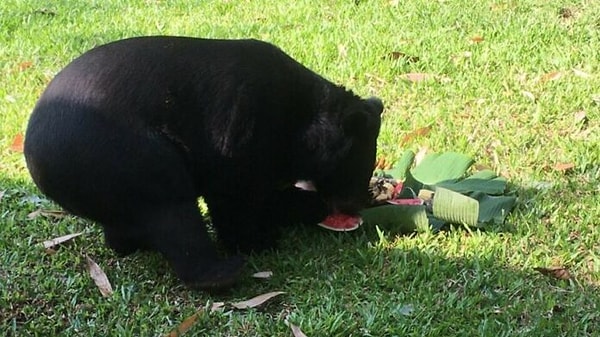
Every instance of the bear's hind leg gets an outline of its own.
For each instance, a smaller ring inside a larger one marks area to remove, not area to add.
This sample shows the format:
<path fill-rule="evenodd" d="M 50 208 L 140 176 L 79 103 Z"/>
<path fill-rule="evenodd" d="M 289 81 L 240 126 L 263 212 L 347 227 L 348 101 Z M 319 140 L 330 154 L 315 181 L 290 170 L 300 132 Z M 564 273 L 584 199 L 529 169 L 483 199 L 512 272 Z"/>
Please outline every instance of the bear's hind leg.
<path fill-rule="evenodd" d="M 244 263 L 243 258 L 236 256 L 224 259 L 219 257 L 214 244 L 211 240 L 195 201 L 183 202 L 158 205 L 147 210 L 141 220 L 143 224 L 145 240 L 152 249 L 158 251 L 167 259 L 177 276 L 187 285 L 192 288 L 209 289 L 226 288 L 234 284 L 239 276 Z"/>

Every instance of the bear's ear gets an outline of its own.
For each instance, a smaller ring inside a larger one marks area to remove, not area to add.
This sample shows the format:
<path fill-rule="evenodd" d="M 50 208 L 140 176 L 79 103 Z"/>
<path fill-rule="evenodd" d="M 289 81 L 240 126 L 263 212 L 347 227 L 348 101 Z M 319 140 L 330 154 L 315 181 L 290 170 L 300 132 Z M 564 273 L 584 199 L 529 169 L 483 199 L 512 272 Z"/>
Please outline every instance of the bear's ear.
<path fill-rule="evenodd" d="M 372 133 L 374 130 L 378 132 L 380 124 L 381 114 L 383 110 L 383 104 L 381 100 L 375 97 L 370 98 L 365 100 L 361 100 L 357 105 L 350 110 L 343 120 L 343 127 L 346 134 L 357 136 L 361 136 L 367 133 Z"/>

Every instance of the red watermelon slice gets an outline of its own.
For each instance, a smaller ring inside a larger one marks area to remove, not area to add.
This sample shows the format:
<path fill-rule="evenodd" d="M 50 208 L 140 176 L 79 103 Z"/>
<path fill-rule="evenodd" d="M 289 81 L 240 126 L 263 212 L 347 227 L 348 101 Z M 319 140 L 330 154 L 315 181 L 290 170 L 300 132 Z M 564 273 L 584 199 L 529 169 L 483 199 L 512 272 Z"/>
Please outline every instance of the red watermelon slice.
<path fill-rule="evenodd" d="M 344 214 L 332 214 L 334 215 L 329 215 L 326 219 L 319 223 L 318 225 L 329 230 L 342 232 L 345 231 L 351 231 L 357 229 L 362 223 L 362 219 L 358 216 L 352 216 Z"/>

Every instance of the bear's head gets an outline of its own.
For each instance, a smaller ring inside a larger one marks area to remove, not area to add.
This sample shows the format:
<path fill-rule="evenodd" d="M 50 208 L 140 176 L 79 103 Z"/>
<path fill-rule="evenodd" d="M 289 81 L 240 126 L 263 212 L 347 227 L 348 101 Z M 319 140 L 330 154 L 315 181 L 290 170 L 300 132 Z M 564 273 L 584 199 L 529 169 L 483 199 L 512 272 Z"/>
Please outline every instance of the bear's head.
<path fill-rule="evenodd" d="M 309 161 L 304 163 L 309 163 L 311 172 L 309 178 L 314 184 L 318 192 L 327 204 L 331 213 L 341 213 L 354 215 L 368 204 L 369 200 L 368 184 L 373 172 L 376 158 L 377 142 L 381 121 L 381 114 L 383 110 L 383 104 L 381 100 L 375 97 L 367 99 L 361 99 L 350 93 L 344 99 L 342 104 L 337 104 L 323 112 L 316 118 L 305 133 L 304 142 L 307 146 Z"/>

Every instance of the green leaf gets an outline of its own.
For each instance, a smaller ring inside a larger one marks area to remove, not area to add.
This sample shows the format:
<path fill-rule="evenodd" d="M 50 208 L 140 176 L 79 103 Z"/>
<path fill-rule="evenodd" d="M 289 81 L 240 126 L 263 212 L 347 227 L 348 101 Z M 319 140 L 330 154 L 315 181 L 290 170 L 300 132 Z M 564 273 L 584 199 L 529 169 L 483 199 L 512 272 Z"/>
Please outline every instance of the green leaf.
<path fill-rule="evenodd" d="M 443 188 L 437 186 L 433 200 L 433 215 L 437 218 L 451 223 L 460 224 L 471 226 L 476 226 L 478 221 L 479 211 L 479 203 L 474 199 L 456 192 Z"/>
<path fill-rule="evenodd" d="M 503 223 L 507 215 L 515 206 L 517 198 L 514 196 L 490 196 L 481 192 L 470 193 L 470 196 L 479 202 L 479 212 L 478 221 L 480 225 L 488 223 L 494 223 L 499 224 Z"/>
<path fill-rule="evenodd" d="M 463 154 L 452 152 L 448 152 L 441 154 L 428 154 L 419 165 L 412 170 L 412 174 L 416 180 L 426 185 L 434 185 L 440 182 L 453 182 L 464 176 L 466 171 L 475 162 L 470 157 Z"/>
<path fill-rule="evenodd" d="M 365 209 L 360 214 L 364 223 L 371 225 L 376 225 L 390 232 L 405 234 L 411 233 L 416 231 L 420 232 L 429 229 L 429 224 L 426 213 L 425 206 L 390 205 L 381 206 Z"/>
<path fill-rule="evenodd" d="M 414 161 L 415 154 L 412 150 L 408 150 L 404 152 L 399 161 L 394 164 L 392 169 L 383 171 L 385 174 L 390 175 L 394 178 L 400 180 L 405 180 L 406 177 Z"/>
<path fill-rule="evenodd" d="M 473 192 L 481 192 L 494 195 L 499 195 L 504 193 L 506 189 L 507 183 L 506 179 L 502 177 L 498 177 L 492 170 L 483 170 L 478 172 L 477 172 L 463 180 L 457 181 L 443 181 L 435 184 L 435 186 L 445 188 L 457 192 L 465 194 Z"/>
<path fill-rule="evenodd" d="M 430 213 L 427 214 L 430 226 L 432 230 L 432 232 L 438 232 L 448 224 L 448 222 L 436 218 Z"/>
<path fill-rule="evenodd" d="M 414 198 L 419 195 L 419 191 L 423 188 L 423 184 L 414 178 L 410 171 L 407 171 L 405 181 L 403 182 L 403 186 L 401 191 L 398 197 L 401 198 Z"/>

